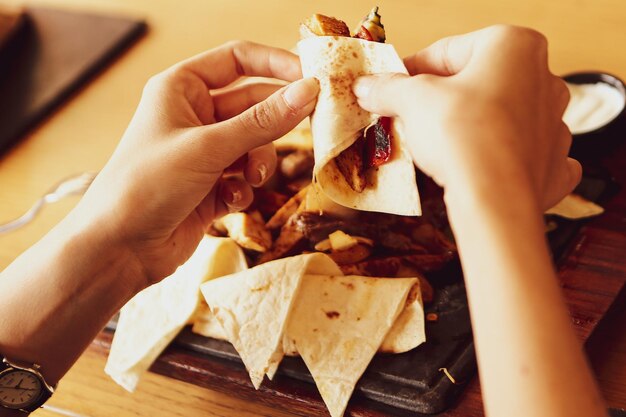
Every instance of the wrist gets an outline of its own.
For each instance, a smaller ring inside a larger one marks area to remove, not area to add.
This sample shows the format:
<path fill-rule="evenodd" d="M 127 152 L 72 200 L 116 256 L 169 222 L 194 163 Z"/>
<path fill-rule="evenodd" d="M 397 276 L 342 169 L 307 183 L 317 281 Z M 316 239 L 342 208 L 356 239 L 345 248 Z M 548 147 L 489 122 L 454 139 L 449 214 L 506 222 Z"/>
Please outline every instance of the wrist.
<path fill-rule="evenodd" d="M 76 267 L 90 277 L 79 277 L 87 283 L 92 283 L 96 277 L 108 285 L 107 293 L 112 301 L 116 301 L 122 305 L 145 287 L 146 280 L 142 265 L 116 229 L 112 227 L 110 219 L 100 218 L 84 212 L 79 205 L 46 236 L 51 245 L 58 245 L 64 253 L 60 257 L 76 258 Z"/>
<path fill-rule="evenodd" d="M 0 316 L 5 318 L 7 325 L 0 327 L 0 343 L 2 353 L 13 360 L 39 364 L 47 381 L 53 385 L 57 382 L 117 310 L 142 288 L 137 264 L 129 253 L 118 245 L 107 233 L 106 228 L 99 228 L 92 222 L 82 222 L 80 216 L 72 213 L 38 242 L 5 269 L 0 276 L 0 291 L 6 296 L 6 302 L 0 305 Z"/>
<path fill-rule="evenodd" d="M 461 169 L 451 178 L 444 190 L 444 198 L 451 224 L 456 234 L 466 229 L 471 229 L 473 233 L 478 233 L 480 228 L 488 227 L 507 228 L 523 224 L 527 227 L 530 223 L 543 237 L 543 214 L 532 182 L 521 167 L 514 164 L 502 164 L 500 168 L 491 170 L 490 174 L 473 172 L 464 173 Z"/>

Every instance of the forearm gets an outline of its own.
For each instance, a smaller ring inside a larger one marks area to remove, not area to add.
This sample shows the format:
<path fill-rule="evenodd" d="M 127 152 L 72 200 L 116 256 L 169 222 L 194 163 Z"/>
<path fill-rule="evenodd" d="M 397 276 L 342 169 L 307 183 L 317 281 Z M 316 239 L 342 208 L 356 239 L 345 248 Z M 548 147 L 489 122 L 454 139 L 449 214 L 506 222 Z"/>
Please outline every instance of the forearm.
<path fill-rule="evenodd" d="M 458 244 L 466 281 L 482 386 L 487 414 L 491 416 L 517 416 L 542 415 L 554 417 L 575 415 L 596 416 L 605 415 L 601 399 L 583 354 L 579 341 L 575 337 L 550 258 L 544 235 L 542 216 L 529 185 L 520 179 L 502 177 L 498 186 L 482 181 L 469 188 L 447 190 L 446 198 L 451 222 Z"/>
<path fill-rule="evenodd" d="M 121 249 L 112 245 L 105 235 L 95 228 L 77 226 L 76 217 L 69 216 L 39 242 L 18 258 L 0 274 L 0 291 L 4 300 L 0 305 L 0 353 L 11 359 L 40 364 L 43 374 L 50 383 L 56 383 L 65 373 L 115 312 L 138 290 L 136 265 Z"/>

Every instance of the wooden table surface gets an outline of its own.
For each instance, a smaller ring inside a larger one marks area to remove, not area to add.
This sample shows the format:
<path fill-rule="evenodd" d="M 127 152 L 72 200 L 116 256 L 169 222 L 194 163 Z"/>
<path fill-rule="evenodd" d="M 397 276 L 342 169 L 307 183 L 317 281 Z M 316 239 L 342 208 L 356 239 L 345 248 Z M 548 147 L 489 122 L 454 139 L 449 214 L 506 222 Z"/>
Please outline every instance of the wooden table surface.
<path fill-rule="evenodd" d="M 150 31 L 142 40 L 7 154 L 0 158 L 0 221 L 18 216 L 56 180 L 78 172 L 98 170 L 106 162 L 131 117 L 144 85 L 149 76 L 184 58 L 232 39 L 247 39 L 287 48 L 293 47 L 297 40 L 297 27 L 301 20 L 314 12 L 331 14 L 356 23 L 372 4 L 366 2 L 326 0 L 311 2 L 284 1 L 148 0 L 39 0 L 36 4 L 146 18 Z M 622 0 L 490 0 L 439 0 L 380 0 L 379 4 L 390 42 L 395 44 L 401 55 L 409 54 L 444 36 L 466 32 L 496 23 L 510 23 L 533 27 L 545 33 L 550 40 L 551 66 L 556 75 L 586 69 L 601 69 L 626 78 L 626 2 Z M 98 347 L 92 347 L 80 359 L 61 384 L 50 405 L 88 416 L 260 416 L 285 417 L 295 415 L 286 409 L 273 408 L 150 373 L 146 375 L 135 394 L 130 395 L 107 378 L 103 371 L 105 360 Z M 598 329 L 587 345 L 608 405 L 626 408 L 626 315 L 623 309 Z M 4 268 L 19 254 L 49 230 L 76 202 L 70 199 L 50 207 L 31 225 L 0 238 L 0 268 Z M 18 5 L 24 2 L 17 0 L 3 0 L 3 4 Z M 42 409 L 35 416 L 59 415 Z"/>

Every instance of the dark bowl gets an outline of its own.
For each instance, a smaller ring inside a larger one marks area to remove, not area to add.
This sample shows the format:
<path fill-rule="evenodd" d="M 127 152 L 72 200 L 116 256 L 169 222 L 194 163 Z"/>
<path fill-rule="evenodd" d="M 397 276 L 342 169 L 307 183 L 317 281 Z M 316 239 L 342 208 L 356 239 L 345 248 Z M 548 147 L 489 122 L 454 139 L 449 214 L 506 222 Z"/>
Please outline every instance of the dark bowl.
<path fill-rule="evenodd" d="M 596 159 L 605 155 L 611 152 L 619 145 L 626 135 L 626 105 L 619 114 L 605 124 L 593 130 L 586 132 L 572 135 L 573 140 L 570 155 L 575 158 L 584 161 Z M 611 86 L 620 92 L 626 103 L 626 85 L 623 80 L 614 75 L 607 73 L 595 71 L 589 71 L 587 72 L 579 72 L 565 75 L 561 78 L 571 84 L 593 84 L 601 82 Z"/>

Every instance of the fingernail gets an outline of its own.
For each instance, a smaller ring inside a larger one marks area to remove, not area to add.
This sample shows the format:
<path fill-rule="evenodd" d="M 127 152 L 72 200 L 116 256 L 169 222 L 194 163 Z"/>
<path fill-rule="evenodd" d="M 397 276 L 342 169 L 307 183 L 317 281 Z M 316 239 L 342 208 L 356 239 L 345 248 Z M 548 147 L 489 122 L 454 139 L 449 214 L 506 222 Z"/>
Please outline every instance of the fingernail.
<path fill-rule="evenodd" d="M 282 94 L 283 98 L 289 107 L 294 110 L 298 110 L 300 109 L 315 99 L 319 91 L 319 84 L 315 78 L 305 78 L 289 85 Z"/>
<path fill-rule="evenodd" d="M 268 175 L 268 168 L 266 164 L 262 162 L 252 162 L 249 169 L 246 174 L 246 178 L 250 184 L 254 187 L 258 187 L 262 185 Z"/>
<path fill-rule="evenodd" d="M 373 85 L 375 78 L 370 76 L 366 77 L 360 77 L 354 82 L 353 87 L 353 91 L 356 96 L 360 98 L 366 98 L 369 94 Z"/>
<path fill-rule="evenodd" d="M 260 180 L 259 178 L 258 184 L 263 183 L 266 178 L 268 173 L 268 169 L 266 164 L 262 163 L 260 163 L 256 168 L 259 175 Z"/>
<path fill-rule="evenodd" d="M 243 196 L 242 197 L 242 192 L 239 190 L 235 190 L 230 193 L 230 203 L 228 204 L 235 204 L 241 201 Z"/>

